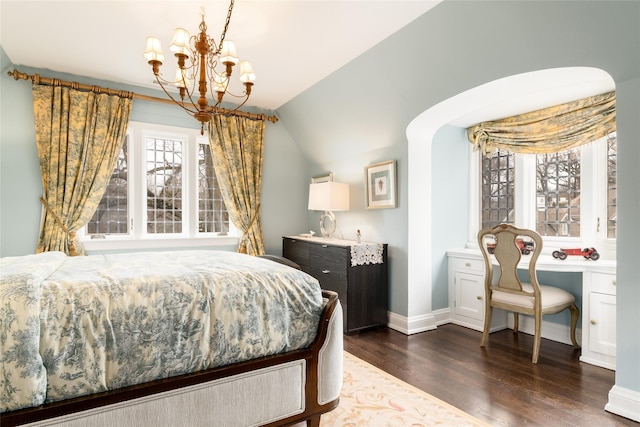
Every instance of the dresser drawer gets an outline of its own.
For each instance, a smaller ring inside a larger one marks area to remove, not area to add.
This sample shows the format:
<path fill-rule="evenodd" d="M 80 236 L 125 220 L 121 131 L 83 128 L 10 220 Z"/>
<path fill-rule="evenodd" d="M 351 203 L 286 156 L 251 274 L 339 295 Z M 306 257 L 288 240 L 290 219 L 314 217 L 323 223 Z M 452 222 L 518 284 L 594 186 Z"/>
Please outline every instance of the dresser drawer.
<path fill-rule="evenodd" d="M 312 265 L 325 273 L 329 272 L 346 278 L 348 265 L 347 265 L 350 255 L 349 251 L 343 247 L 338 247 L 327 245 L 316 245 L 316 248 L 310 252 L 309 259 L 309 264 Z"/>
<path fill-rule="evenodd" d="M 308 267 L 308 274 L 318 279 L 319 282 L 322 289 L 334 291 L 338 293 L 341 304 L 347 304 L 348 287 L 348 283 L 346 275 L 336 273 L 329 270 L 316 268 L 317 267 Z"/>
<path fill-rule="evenodd" d="M 612 295 L 616 295 L 616 278 L 615 274 L 600 273 L 594 272 L 591 275 L 591 291 Z"/>
<path fill-rule="evenodd" d="M 283 241 L 283 256 L 288 259 L 300 265 L 301 267 L 309 265 L 310 251 L 312 245 L 306 242 L 298 240 L 285 238 Z"/>

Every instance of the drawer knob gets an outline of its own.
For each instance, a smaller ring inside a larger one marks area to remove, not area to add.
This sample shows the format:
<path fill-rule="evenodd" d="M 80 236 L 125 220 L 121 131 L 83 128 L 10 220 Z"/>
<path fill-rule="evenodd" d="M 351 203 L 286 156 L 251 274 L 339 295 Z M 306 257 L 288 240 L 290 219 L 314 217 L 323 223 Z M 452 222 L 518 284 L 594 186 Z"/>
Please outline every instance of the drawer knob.
<path fill-rule="evenodd" d="M 324 274 L 328 274 L 331 272 L 328 270 L 322 270 L 322 273 Z"/>
<path fill-rule="evenodd" d="M 612 281 L 612 285 L 615 286 L 616 286 L 616 279 L 613 279 Z"/>
<path fill-rule="evenodd" d="M 477 300 L 482 300 L 482 296 L 478 295 L 477 297 L 476 295 Z"/>
<path fill-rule="evenodd" d="M 596 320 L 592 320 L 589 322 L 593 325 L 596 325 L 597 323 L 597 321 Z"/>
<path fill-rule="evenodd" d="M 466 262 L 465 265 L 466 267 L 470 267 L 471 265 L 471 263 L 470 262 Z"/>

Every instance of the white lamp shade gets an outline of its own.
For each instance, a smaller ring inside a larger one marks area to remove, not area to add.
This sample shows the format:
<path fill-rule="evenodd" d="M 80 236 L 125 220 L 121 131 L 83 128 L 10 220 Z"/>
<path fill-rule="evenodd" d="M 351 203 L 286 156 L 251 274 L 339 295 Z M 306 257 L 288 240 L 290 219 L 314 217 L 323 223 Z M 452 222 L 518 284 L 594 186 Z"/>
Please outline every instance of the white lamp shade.
<path fill-rule="evenodd" d="M 309 210 L 332 211 L 342 211 L 349 210 L 349 184 L 334 182 L 323 182 L 321 183 L 311 183 L 309 189 L 309 201 L 308 208 Z"/>
<path fill-rule="evenodd" d="M 245 60 L 240 62 L 240 80 L 244 83 L 252 83 L 255 81 L 256 77 L 251 64 L 249 60 Z"/>
<path fill-rule="evenodd" d="M 176 71 L 175 79 L 174 83 L 176 87 L 190 88 L 191 86 L 191 82 L 186 76 L 185 71 L 178 68 Z"/>
<path fill-rule="evenodd" d="M 188 31 L 182 28 L 175 28 L 174 35 L 172 41 L 170 45 L 170 50 L 175 54 L 180 54 L 189 55 L 189 49 L 190 35 Z"/>
<path fill-rule="evenodd" d="M 220 62 L 224 64 L 228 62 L 234 64 L 232 65 L 237 65 L 239 61 L 234 42 L 230 40 L 224 40 L 221 47 L 220 56 Z"/>
<path fill-rule="evenodd" d="M 156 60 L 155 61 L 163 62 L 164 58 L 162 50 L 160 41 L 157 37 L 150 36 L 146 38 L 146 45 L 144 53 L 144 58 L 148 61 Z"/>

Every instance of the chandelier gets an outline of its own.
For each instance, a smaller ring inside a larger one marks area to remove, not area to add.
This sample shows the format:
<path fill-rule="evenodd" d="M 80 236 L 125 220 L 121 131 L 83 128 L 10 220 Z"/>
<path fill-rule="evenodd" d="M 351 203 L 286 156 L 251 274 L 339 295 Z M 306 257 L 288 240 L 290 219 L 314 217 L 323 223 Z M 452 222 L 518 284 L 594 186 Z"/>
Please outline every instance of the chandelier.
<path fill-rule="evenodd" d="M 207 35 L 207 29 L 203 12 L 198 35 L 191 36 L 184 28 L 176 28 L 169 48 L 174 54 L 177 59 L 178 67 L 174 80 L 168 80 L 163 77 L 160 68 L 164 60 L 161 44 L 158 38 L 151 36 L 147 37 L 144 57 L 152 67 L 153 73 L 157 82 L 168 97 L 201 123 L 201 134 L 204 134 L 204 127 L 218 111 L 224 96 L 228 95 L 238 98 L 243 98 L 241 103 L 233 110 L 236 110 L 247 102 L 256 77 L 249 61 L 239 61 L 234 42 L 224 39 L 229 25 L 235 0 L 231 0 L 222 34 L 218 43 Z M 233 67 L 240 63 L 240 80 L 246 89 L 243 95 L 235 95 L 228 90 Z M 179 89 L 180 100 L 176 99 L 166 88 L 173 84 Z M 211 106 L 207 98 L 208 90 L 215 103 Z M 196 80 L 198 91 L 195 95 Z"/>

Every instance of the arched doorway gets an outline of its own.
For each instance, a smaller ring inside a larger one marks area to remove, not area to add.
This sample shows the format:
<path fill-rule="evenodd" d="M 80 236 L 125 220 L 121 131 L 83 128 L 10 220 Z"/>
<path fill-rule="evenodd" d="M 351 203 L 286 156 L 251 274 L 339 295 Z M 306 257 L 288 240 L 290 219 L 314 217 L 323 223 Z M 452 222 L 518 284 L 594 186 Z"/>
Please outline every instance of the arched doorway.
<path fill-rule="evenodd" d="M 464 127 L 480 122 L 526 112 L 613 90 L 616 86 L 611 76 L 603 70 L 589 67 L 570 67 L 536 71 L 502 78 L 471 89 L 446 100 L 430 108 L 415 118 L 407 128 L 409 166 L 408 171 L 408 298 L 408 332 L 413 333 L 436 328 L 432 312 L 432 279 L 433 275 L 431 259 L 432 228 L 431 213 L 433 208 L 431 194 L 432 183 L 431 168 L 423 165 L 431 165 L 433 137 L 441 127 L 448 124 Z"/>

